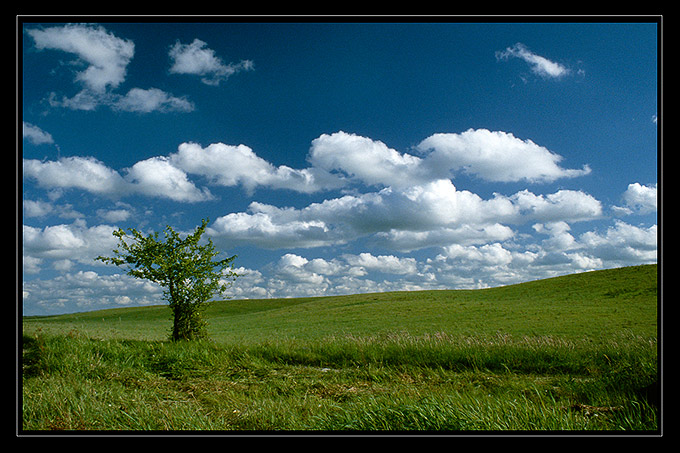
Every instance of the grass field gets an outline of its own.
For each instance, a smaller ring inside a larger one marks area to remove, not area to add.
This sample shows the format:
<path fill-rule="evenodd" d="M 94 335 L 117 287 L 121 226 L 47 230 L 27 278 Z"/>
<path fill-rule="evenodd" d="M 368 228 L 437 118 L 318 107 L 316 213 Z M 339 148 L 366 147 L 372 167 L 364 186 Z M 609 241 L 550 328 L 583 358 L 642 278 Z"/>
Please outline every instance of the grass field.
<path fill-rule="evenodd" d="M 167 342 L 171 324 L 168 306 L 117 309 L 58 316 L 23 318 L 20 426 L 23 431 L 67 430 L 326 431 L 407 432 L 413 430 L 433 432 L 588 431 L 659 433 L 660 419 L 657 328 L 657 265 L 649 265 L 585 273 L 490 289 L 385 293 L 313 298 L 212 302 L 206 310 L 210 342 Z"/>

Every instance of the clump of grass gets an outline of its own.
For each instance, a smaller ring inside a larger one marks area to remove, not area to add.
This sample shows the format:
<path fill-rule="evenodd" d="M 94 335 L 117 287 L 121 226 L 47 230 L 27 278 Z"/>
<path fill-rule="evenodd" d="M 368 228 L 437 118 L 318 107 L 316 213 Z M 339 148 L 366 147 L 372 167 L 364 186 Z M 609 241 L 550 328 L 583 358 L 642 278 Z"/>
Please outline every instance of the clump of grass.
<path fill-rule="evenodd" d="M 486 338 L 465 337 L 440 334 L 416 336 L 404 332 L 374 336 L 338 336 L 306 341 L 289 339 L 248 345 L 189 342 L 170 343 L 162 341 L 98 340 L 76 335 L 23 337 L 22 426 L 24 430 L 382 430 L 394 431 L 415 430 L 453 431 L 464 430 L 657 430 L 657 408 L 639 391 L 656 381 L 656 345 L 653 340 L 630 336 L 611 343 L 574 342 L 551 337 L 517 338 L 501 334 Z"/>
<path fill-rule="evenodd" d="M 655 351 L 656 340 L 623 334 L 620 339 L 601 343 L 568 340 L 549 336 L 517 338 L 501 333 L 491 337 L 452 336 L 445 333 L 416 336 L 404 332 L 377 336 L 334 336 L 315 341 L 300 341 L 292 339 L 268 341 L 249 347 L 249 351 L 274 362 L 296 363 L 313 366 L 349 366 L 365 363 L 377 363 L 382 365 L 398 367 L 432 367 L 455 371 L 479 369 L 525 373 L 572 374 L 596 373 L 604 367 L 611 369 L 617 366 L 623 369 L 629 361 L 640 359 L 639 355 L 644 351 Z M 647 368 L 655 368 L 656 360 L 645 355 Z"/>

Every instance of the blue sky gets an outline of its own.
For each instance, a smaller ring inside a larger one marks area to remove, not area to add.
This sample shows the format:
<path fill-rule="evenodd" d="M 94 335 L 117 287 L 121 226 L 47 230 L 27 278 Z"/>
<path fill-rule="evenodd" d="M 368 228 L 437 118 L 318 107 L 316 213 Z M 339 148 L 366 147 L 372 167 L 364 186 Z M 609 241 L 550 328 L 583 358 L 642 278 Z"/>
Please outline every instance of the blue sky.
<path fill-rule="evenodd" d="M 191 230 L 210 217 L 208 234 L 226 257 L 237 253 L 236 268 L 241 275 L 229 291 L 232 298 L 290 297 L 398 290 L 491 287 L 588 270 L 657 262 L 658 78 L 658 24 L 654 21 L 624 23 L 487 23 L 358 21 L 351 23 L 277 21 L 272 23 L 106 22 L 95 23 L 20 23 L 23 198 L 23 314 L 47 314 L 162 303 L 162 289 L 93 260 L 95 256 L 112 253 L 115 228 Z"/>

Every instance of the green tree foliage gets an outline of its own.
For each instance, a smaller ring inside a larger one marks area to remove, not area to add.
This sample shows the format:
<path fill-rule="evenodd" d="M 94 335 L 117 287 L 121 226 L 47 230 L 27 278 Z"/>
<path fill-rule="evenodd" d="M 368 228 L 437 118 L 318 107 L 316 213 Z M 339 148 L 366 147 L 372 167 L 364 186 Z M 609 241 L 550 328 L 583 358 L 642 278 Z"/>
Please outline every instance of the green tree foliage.
<path fill-rule="evenodd" d="M 191 234 L 187 235 L 184 239 L 168 225 L 164 232 L 164 240 L 160 239 L 158 231 L 147 236 L 135 229 L 124 230 L 118 229 L 112 233 L 119 239 L 118 248 L 113 250 L 114 257 L 98 256 L 96 260 L 119 266 L 126 266 L 128 274 L 134 277 L 152 281 L 165 288 L 165 296 L 173 313 L 173 329 L 171 335 L 171 340 L 198 339 L 206 336 L 205 328 L 206 324 L 201 315 L 202 306 L 212 297 L 217 294 L 222 294 L 238 275 L 233 272 L 233 263 L 235 256 L 220 260 L 213 260 L 218 254 L 210 238 L 203 245 L 199 243 L 209 221 L 204 219 L 201 225 Z"/>

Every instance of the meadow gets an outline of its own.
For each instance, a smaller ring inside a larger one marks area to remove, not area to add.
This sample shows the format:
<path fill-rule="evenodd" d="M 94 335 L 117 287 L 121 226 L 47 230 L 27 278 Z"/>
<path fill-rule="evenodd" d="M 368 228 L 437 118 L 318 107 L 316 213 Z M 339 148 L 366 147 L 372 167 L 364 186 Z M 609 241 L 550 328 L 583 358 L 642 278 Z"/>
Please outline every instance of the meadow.
<path fill-rule="evenodd" d="M 648 265 L 576 274 L 490 289 L 402 292 L 292 299 L 219 301 L 210 303 L 205 312 L 210 338 L 200 342 L 169 342 L 170 310 L 165 306 L 125 308 L 47 317 L 23 318 L 19 429 L 26 434 L 58 430 L 136 432 L 259 432 L 476 433 L 660 433 L 660 418 L 657 265 Z"/>

